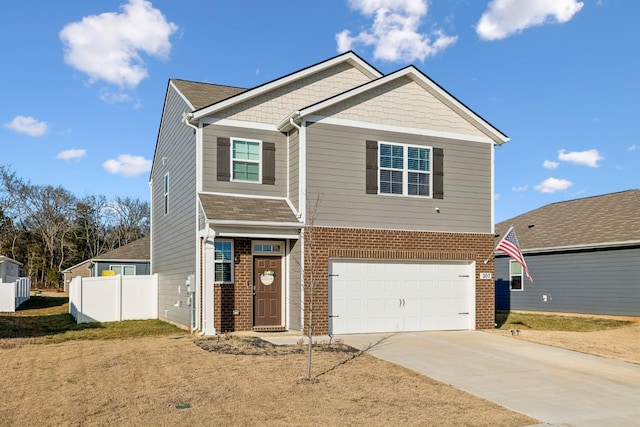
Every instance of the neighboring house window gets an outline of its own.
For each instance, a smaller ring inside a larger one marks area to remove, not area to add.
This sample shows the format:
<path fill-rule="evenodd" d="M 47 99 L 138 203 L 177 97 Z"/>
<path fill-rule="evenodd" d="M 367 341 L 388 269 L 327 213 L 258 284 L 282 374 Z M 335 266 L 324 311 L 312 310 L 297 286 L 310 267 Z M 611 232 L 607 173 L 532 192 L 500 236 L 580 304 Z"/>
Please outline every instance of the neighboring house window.
<path fill-rule="evenodd" d="M 113 271 L 117 275 L 135 275 L 136 273 L 136 266 L 134 265 L 111 265 L 109 269 Z"/>
<path fill-rule="evenodd" d="M 169 173 L 167 173 L 164 177 L 164 215 L 168 214 L 169 206 Z"/>
<path fill-rule="evenodd" d="M 389 194 L 430 197 L 431 193 L 431 148 L 401 144 L 379 143 L 379 194 Z"/>
<path fill-rule="evenodd" d="M 215 251 L 214 262 L 215 264 L 214 269 L 215 283 L 233 283 L 233 246 L 232 241 L 220 240 L 215 240 L 214 245 Z"/>
<path fill-rule="evenodd" d="M 260 141 L 232 139 L 232 159 L 231 157 L 232 180 L 236 181 L 261 182 L 260 176 L 261 162 L 261 145 Z"/>
<path fill-rule="evenodd" d="M 523 291 L 523 268 L 517 261 L 510 260 L 510 291 Z"/>

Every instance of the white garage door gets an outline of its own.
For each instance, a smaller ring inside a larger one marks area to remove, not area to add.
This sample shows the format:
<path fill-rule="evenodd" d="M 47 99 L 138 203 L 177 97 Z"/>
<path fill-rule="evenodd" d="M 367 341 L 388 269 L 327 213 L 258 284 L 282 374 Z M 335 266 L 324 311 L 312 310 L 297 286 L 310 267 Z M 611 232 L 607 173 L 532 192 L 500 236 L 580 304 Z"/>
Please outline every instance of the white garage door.
<path fill-rule="evenodd" d="M 366 333 L 437 330 L 464 330 L 475 329 L 475 266 L 471 263 L 413 263 L 377 261 L 373 262 L 361 261 L 336 261 L 330 263 L 329 279 L 330 319 L 329 326 L 331 334 Z"/>

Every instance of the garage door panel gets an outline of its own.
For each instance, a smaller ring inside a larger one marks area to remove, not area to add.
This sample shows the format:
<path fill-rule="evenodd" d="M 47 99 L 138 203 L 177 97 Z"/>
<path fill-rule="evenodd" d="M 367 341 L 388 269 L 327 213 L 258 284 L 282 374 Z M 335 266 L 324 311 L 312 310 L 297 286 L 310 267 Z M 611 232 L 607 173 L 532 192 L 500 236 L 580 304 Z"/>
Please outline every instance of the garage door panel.
<path fill-rule="evenodd" d="M 449 264 L 389 262 L 343 261 L 333 261 L 330 265 L 330 330 L 333 334 L 352 333 L 463 329 L 473 329 L 475 325 L 475 268 L 472 264 L 453 263 Z"/>

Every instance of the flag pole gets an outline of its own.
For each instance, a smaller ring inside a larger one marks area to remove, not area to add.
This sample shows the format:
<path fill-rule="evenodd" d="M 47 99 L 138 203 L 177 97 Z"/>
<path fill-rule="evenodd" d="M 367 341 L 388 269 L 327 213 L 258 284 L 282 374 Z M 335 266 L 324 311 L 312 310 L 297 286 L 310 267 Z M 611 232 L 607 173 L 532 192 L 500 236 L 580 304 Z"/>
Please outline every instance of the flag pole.
<path fill-rule="evenodd" d="M 495 252 L 505 238 L 509 233 L 513 227 L 513 225 L 511 225 L 511 226 L 504 234 L 502 238 L 496 246 L 489 257 L 484 261 L 484 264 L 487 264 L 491 257 L 495 255 Z"/>

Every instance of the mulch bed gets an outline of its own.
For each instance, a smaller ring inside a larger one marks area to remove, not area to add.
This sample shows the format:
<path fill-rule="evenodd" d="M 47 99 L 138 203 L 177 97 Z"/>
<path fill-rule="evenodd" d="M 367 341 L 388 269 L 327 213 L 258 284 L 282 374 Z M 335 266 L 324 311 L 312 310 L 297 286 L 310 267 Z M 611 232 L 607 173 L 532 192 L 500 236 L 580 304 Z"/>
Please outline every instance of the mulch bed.
<path fill-rule="evenodd" d="M 276 345 L 257 337 L 220 336 L 196 340 L 194 344 L 206 351 L 234 355 L 275 356 L 298 354 L 305 354 L 308 350 L 307 344 L 287 345 Z M 327 344 L 313 344 L 313 350 L 322 352 L 343 353 L 346 355 L 353 355 L 359 352 L 359 350 L 341 343 L 335 343 Z"/>

